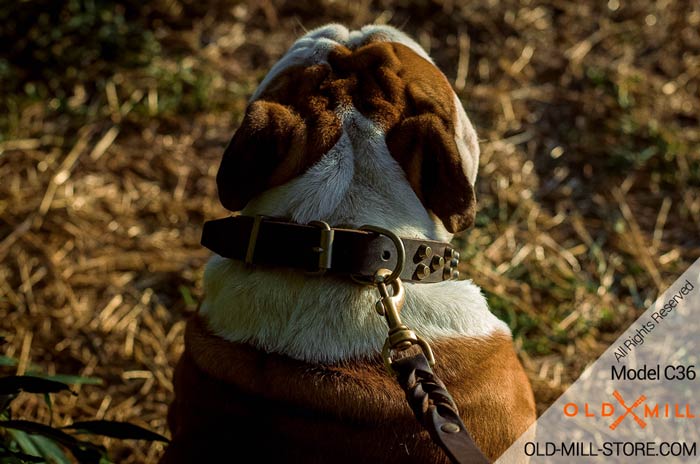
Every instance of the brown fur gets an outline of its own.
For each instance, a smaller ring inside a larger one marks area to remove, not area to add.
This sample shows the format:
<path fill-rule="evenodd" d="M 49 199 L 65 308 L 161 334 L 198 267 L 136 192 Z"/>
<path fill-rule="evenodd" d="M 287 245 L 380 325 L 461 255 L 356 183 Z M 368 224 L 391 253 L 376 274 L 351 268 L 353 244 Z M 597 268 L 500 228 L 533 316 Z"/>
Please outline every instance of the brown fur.
<path fill-rule="evenodd" d="M 253 456 L 258 463 L 271 461 L 309 463 L 334 462 L 440 463 L 448 461 L 413 418 L 401 390 L 393 379 L 386 374 L 379 359 L 359 360 L 337 365 L 312 365 L 277 354 L 268 354 L 243 344 L 228 342 L 212 334 L 198 316 L 188 322 L 186 334 L 186 349 L 176 369 L 175 380 L 176 398 L 170 408 L 169 424 L 173 434 L 173 442 L 167 451 L 162 463 L 220 462 L 226 456 L 234 463 L 236 457 Z M 435 371 L 446 384 L 458 405 L 464 422 L 477 443 L 489 458 L 496 459 L 535 419 L 534 401 L 524 373 L 515 355 L 510 338 L 505 335 L 495 335 L 486 339 L 451 339 L 432 344 L 439 363 Z"/>
<path fill-rule="evenodd" d="M 225 152 L 217 178 L 220 198 L 224 206 L 232 210 L 242 209 L 248 201 L 265 190 L 282 184 L 301 174 L 318 161 L 337 141 L 341 134 L 341 123 L 335 113 L 336 108 L 352 106 L 383 128 L 390 152 L 402 167 L 410 184 L 426 208 L 433 211 L 443 222 L 449 232 L 458 232 L 472 224 L 475 211 L 475 193 L 462 167 L 462 160 L 456 144 L 454 122 L 457 117 L 453 93 L 447 80 L 437 68 L 403 44 L 388 42 L 373 42 L 353 50 L 340 46 L 329 53 L 328 64 L 289 68 L 278 75 L 248 108 L 244 120 Z"/>
<path fill-rule="evenodd" d="M 300 175 L 319 160 L 337 141 L 341 134 L 340 121 L 333 112 L 327 96 L 316 95 L 318 86 L 326 79 L 329 72 L 327 67 L 314 66 L 302 69 L 296 83 L 287 82 L 286 76 L 281 76 L 270 85 L 269 91 L 276 93 L 274 99 L 264 95 L 249 105 L 242 123 L 225 151 L 217 176 L 217 184 L 220 200 L 225 207 L 233 211 L 240 210 L 256 195 L 270 188 L 283 184 Z M 280 87 L 285 88 L 282 92 L 274 92 Z"/>

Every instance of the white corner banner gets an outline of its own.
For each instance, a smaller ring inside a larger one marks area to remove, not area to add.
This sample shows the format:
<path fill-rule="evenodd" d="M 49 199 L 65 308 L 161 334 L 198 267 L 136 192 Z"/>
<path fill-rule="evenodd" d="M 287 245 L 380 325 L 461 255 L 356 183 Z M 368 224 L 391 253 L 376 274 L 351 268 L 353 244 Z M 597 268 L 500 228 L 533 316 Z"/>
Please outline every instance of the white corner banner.
<path fill-rule="evenodd" d="M 700 362 L 698 358 L 700 337 L 700 258 L 654 302 L 581 376 L 563 395 L 548 408 L 530 429 L 497 460 L 499 464 L 522 463 L 648 463 L 700 462 L 697 446 L 700 421 Z"/>

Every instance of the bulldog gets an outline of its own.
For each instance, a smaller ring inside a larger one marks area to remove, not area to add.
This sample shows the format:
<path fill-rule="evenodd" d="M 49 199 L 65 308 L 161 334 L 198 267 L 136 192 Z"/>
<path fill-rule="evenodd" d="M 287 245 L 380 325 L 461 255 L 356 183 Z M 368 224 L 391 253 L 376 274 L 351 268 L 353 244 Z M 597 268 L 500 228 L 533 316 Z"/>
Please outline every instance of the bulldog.
<path fill-rule="evenodd" d="M 352 230 L 369 223 L 408 239 L 444 243 L 473 223 L 476 203 L 474 185 L 480 156 L 476 134 L 455 92 L 427 53 L 406 34 L 388 26 L 370 25 L 354 31 L 335 23 L 308 32 L 273 66 L 251 98 L 242 122 L 226 149 L 216 178 L 221 203 L 241 218 L 268 217 L 294 224 L 323 224 Z M 174 463 L 254 461 L 263 462 L 441 463 L 449 461 L 415 419 L 398 384 L 385 369 L 380 355 L 388 328 L 373 308 L 379 297 L 376 288 L 331 272 L 321 276 L 278 265 L 251 265 L 250 257 L 264 248 L 286 246 L 284 235 L 255 245 L 252 231 L 247 235 L 226 234 L 223 239 L 247 251 L 244 259 L 214 255 L 204 272 L 204 299 L 197 314 L 187 324 L 184 352 L 174 374 L 175 397 L 167 416 L 173 439 L 161 462 Z M 497 459 L 536 419 L 532 390 L 514 350 L 509 327 L 490 312 L 485 297 L 471 280 L 455 280 L 455 269 L 437 259 L 444 277 L 430 283 L 406 281 L 402 321 L 431 345 L 437 361 L 435 370 L 454 398 L 465 426 L 488 459 Z M 431 271 L 419 266 L 415 272 L 427 277 Z M 251 219 L 253 230 L 261 223 Z"/>

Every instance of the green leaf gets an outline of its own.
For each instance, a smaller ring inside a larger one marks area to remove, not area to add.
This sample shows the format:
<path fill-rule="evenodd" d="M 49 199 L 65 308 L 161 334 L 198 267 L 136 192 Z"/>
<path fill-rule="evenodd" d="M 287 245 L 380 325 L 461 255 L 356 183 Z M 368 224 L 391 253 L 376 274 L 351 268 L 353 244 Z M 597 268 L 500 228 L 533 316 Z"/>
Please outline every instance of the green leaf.
<path fill-rule="evenodd" d="M 30 439 L 38 450 L 40 455 L 44 457 L 50 464 L 72 464 L 71 460 L 65 453 L 61 447 L 49 438 L 41 435 L 29 435 Z"/>
<path fill-rule="evenodd" d="M 31 440 L 28 434 L 22 431 L 18 430 L 8 430 L 9 434 L 16 443 L 17 445 L 24 453 L 36 456 L 39 456 L 39 451 Z"/>
<path fill-rule="evenodd" d="M 27 462 L 32 463 L 42 463 L 46 462 L 44 458 L 37 456 L 30 455 L 25 453 L 14 451 L 4 448 L 0 448 L 0 463 L 17 463 L 22 464 Z"/>
<path fill-rule="evenodd" d="M 68 448 L 81 464 L 98 464 L 106 451 L 103 447 L 87 442 L 81 441 L 59 429 L 39 423 L 23 420 L 10 420 L 8 421 L 0 421 L 0 428 L 8 428 L 46 437 Z"/>
<path fill-rule="evenodd" d="M 78 384 L 91 385 L 102 385 L 104 381 L 100 378 L 96 377 L 87 377 L 83 376 L 60 374 L 51 376 L 45 375 L 37 375 L 37 376 L 45 379 L 74 385 Z"/>
<path fill-rule="evenodd" d="M 48 393 L 44 393 L 44 400 L 49 409 L 49 417 L 53 418 L 53 410 L 52 406 L 53 406 L 50 394 Z"/>
<path fill-rule="evenodd" d="M 0 413 L 3 412 L 9 408 L 9 406 L 14 399 L 18 395 L 0 395 Z"/>
<path fill-rule="evenodd" d="M 85 433 L 105 436 L 122 439 L 134 439 L 154 441 L 160 441 L 168 443 L 169 439 L 159 434 L 130 423 L 124 422 L 101 420 L 88 421 L 76 422 L 68 426 L 63 427 L 63 429 L 75 430 L 75 433 Z"/>
<path fill-rule="evenodd" d="M 18 365 L 19 361 L 15 358 L 3 355 L 0 355 L 0 367 L 13 367 Z M 41 366 L 31 363 L 27 366 L 26 375 L 35 375 L 40 376 L 42 371 Z"/>
<path fill-rule="evenodd" d="M 31 393 L 53 393 L 63 391 L 70 391 L 69 386 L 64 383 L 33 376 L 8 376 L 0 378 L 0 395 L 12 395 L 23 391 Z"/>
<path fill-rule="evenodd" d="M 5 367 L 13 367 L 17 365 L 19 361 L 14 358 L 3 355 L 0 355 L 0 366 Z"/>
<path fill-rule="evenodd" d="M 0 464 L 26 464 L 26 461 L 23 461 L 18 458 L 11 456 L 4 457 L 0 452 Z"/>
<path fill-rule="evenodd" d="M 177 288 L 180 292 L 187 307 L 188 307 L 192 308 L 197 306 L 197 302 L 193 296 L 190 290 L 187 286 L 183 285 L 181 285 Z"/>

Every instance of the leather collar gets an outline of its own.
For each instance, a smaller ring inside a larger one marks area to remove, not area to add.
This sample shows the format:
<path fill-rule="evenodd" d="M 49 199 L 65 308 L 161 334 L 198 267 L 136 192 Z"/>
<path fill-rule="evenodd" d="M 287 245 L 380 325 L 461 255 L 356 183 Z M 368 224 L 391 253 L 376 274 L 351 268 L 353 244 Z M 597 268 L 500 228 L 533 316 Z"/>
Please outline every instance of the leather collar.
<path fill-rule="evenodd" d="M 362 280 L 370 280 L 379 268 L 395 269 L 399 258 L 395 241 L 400 239 L 405 250 L 405 262 L 399 277 L 404 281 L 429 283 L 458 278 L 459 253 L 449 243 L 420 239 L 392 237 L 382 232 L 357 229 L 333 228 L 322 222 L 314 222 L 306 225 L 260 216 L 236 216 L 205 222 L 203 229 L 201 244 L 210 250 L 225 258 L 243 261 L 250 265 L 287 267 L 318 274 L 327 273 L 350 276 Z"/>

